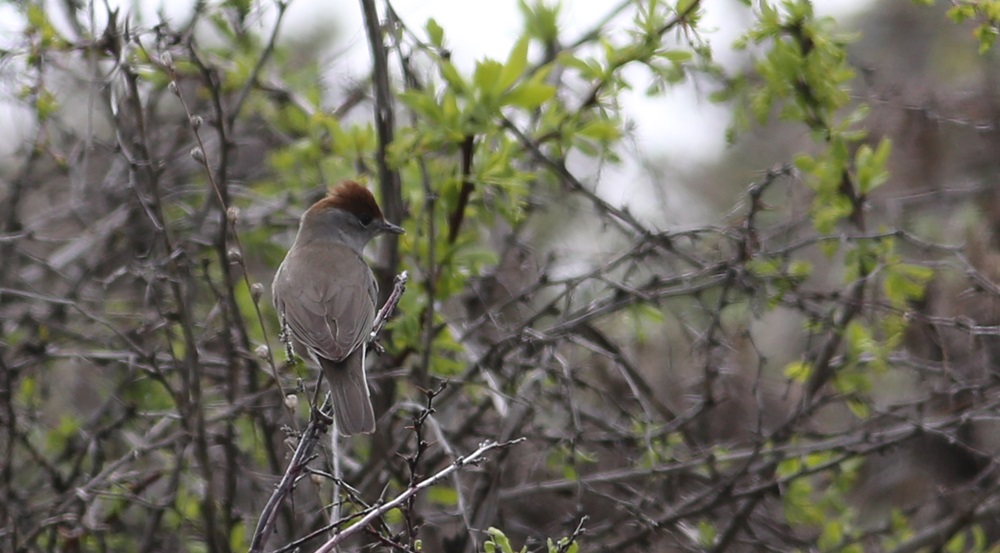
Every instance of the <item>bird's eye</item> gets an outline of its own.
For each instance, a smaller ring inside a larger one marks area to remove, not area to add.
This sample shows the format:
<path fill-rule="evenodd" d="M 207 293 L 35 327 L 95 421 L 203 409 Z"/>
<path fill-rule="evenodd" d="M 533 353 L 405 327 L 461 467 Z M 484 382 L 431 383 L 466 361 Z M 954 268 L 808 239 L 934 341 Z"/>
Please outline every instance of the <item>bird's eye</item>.
<path fill-rule="evenodd" d="M 358 216 L 359 221 L 362 225 L 366 227 L 370 225 L 373 220 L 373 216 L 369 214 L 363 214 Z"/>

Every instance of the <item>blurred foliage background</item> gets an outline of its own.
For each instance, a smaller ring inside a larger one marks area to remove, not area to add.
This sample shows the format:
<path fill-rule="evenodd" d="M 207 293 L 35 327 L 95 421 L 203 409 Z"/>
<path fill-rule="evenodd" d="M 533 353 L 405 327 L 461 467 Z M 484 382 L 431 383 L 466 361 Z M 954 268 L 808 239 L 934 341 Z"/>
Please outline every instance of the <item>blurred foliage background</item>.
<path fill-rule="evenodd" d="M 1000 551 L 997 406 L 1000 321 L 1000 108 L 995 40 L 1000 24 L 996 0 L 873 2 L 855 19 L 818 17 L 809 1 L 628 0 L 607 4 L 593 29 L 569 34 L 561 5 L 543 0 L 518 2 L 524 28 L 505 56 L 456 67 L 446 29 L 436 21 L 405 21 L 388 2 L 336 6 L 361 11 L 371 62 L 364 79 L 332 80 L 323 36 L 282 36 L 289 0 L 197 2 L 184 17 L 145 16 L 93 2 L 6 2 L 18 30 L 0 53 L 1 92 L 14 120 L 0 174 L 0 545 L 3 551 L 281 551 L 330 549 L 396 551 Z M 284 354 L 267 284 L 292 240 L 300 212 L 343 179 L 359 179 L 375 191 L 388 218 L 408 232 L 369 249 L 384 300 L 401 270 L 411 281 L 369 367 L 378 419 L 376 433 L 343 441 L 325 435 L 300 467 L 291 453 L 312 437 L 314 370 Z M 635 176 L 635 127 L 644 114 L 623 109 L 623 96 L 641 88 L 652 102 L 670 102 L 672 90 L 694 84 L 702 97 L 732 114 L 725 154 L 710 162 L 647 155 Z M 717 40 L 705 18 L 713 10 L 731 10 L 742 27 L 736 41 Z M 277 514 L 273 527 L 258 525 L 270 497 Z M 285 495 L 274 495 L 283 474 L 295 480 Z"/>

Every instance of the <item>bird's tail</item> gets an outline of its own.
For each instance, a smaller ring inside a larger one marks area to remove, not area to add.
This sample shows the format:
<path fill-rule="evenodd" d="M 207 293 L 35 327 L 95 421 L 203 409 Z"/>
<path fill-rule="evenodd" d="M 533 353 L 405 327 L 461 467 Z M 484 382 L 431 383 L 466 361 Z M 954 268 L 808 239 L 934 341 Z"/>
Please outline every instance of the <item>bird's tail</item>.
<path fill-rule="evenodd" d="M 319 357 L 320 364 L 331 391 L 335 416 L 340 433 L 345 436 L 361 433 L 372 433 L 375 428 L 375 418 L 365 374 L 364 359 L 364 344 L 340 363 Z"/>

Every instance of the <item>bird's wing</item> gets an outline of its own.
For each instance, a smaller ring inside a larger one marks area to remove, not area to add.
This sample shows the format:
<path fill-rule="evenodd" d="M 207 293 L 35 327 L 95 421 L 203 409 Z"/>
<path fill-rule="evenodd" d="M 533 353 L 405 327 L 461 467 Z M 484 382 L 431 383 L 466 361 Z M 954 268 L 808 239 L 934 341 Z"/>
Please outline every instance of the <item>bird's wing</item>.
<path fill-rule="evenodd" d="M 371 270 L 351 248 L 337 244 L 323 243 L 300 246 L 288 256 L 276 275 L 273 289 L 275 306 L 286 321 L 293 336 L 314 354 L 333 361 L 341 361 L 366 341 L 371 330 L 375 314 L 376 291 Z M 300 270 L 306 266 L 310 267 L 308 271 Z"/>

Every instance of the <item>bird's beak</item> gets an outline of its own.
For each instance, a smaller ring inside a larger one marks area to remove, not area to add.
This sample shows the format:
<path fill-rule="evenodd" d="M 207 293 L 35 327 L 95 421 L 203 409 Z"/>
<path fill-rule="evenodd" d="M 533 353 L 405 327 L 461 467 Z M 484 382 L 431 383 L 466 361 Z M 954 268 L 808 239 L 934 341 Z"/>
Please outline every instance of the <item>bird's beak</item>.
<path fill-rule="evenodd" d="M 380 231 L 383 233 L 400 234 L 404 234 L 405 230 L 401 227 L 387 221 L 383 220 L 382 222 Z"/>

